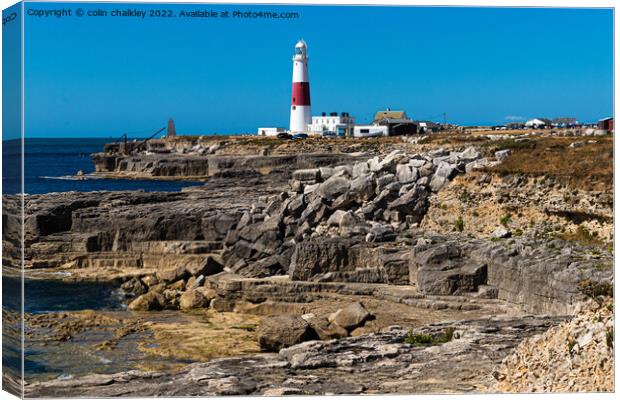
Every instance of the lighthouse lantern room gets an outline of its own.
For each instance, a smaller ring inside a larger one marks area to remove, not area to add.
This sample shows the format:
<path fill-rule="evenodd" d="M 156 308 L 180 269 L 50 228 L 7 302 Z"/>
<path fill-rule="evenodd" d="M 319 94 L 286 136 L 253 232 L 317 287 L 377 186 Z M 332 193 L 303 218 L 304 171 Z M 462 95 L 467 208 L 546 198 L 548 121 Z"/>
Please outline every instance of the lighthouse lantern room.
<path fill-rule="evenodd" d="M 308 72 L 308 67 L 307 44 L 303 39 L 296 44 L 293 62 L 292 96 L 290 118 L 290 130 L 292 133 L 299 132 L 307 132 L 311 123 L 310 94 Z"/>

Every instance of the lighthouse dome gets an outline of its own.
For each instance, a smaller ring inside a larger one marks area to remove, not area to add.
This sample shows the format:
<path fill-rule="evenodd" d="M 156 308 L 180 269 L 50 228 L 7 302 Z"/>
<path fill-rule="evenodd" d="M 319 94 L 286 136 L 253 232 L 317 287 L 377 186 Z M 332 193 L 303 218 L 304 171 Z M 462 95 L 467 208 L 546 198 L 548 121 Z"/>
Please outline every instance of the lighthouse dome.
<path fill-rule="evenodd" d="M 294 60 L 300 61 L 306 59 L 307 59 L 307 46 L 306 42 L 302 39 L 297 42 L 295 49 Z"/>

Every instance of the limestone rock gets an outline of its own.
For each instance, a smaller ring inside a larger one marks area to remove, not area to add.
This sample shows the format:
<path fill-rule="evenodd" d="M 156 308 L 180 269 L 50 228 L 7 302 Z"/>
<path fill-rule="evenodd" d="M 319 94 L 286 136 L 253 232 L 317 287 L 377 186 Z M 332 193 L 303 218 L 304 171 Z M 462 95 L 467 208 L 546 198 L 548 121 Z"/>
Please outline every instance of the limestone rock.
<path fill-rule="evenodd" d="M 197 308 L 202 308 L 209 305 L 207 299 L 203 296 L 201 292 L 196 290 L 186 290 L 180 298 L 179 305 L 182 310 L 189 310 Z"/>
<path fill-rule="evenodd" d="M 507 158 L 509 157 L 512 152 L 510 149 L 506 149 L 504 150 L 500 150 L 495 152 L 495 158 L 499 161 L 503 161 Z"/>
<path fill-rule="evenodd" d="M 327 200 L 333 200 L 340 195 L 349 190 L 350 186 L 349 180 L 345 178 L 336 176 L 332 176 L 332 177 L 320 184 L 316 191 L 316 193 L 322 197 Z"/>
<path fill-rule="evenodd" d="M 160 294 L 154 291 L 149 291 L 148 293 L 141 295 L 130 303 L 128 306 L 129 309 L 133 311 L 144 311 L 161 310 L 165 303 L 164 297 Z"/>
<path fill-rule="evenodd" d="M 316 335 L 305 320 L 298 316 L 284 315 L 285 316 L 267 317 L 263 318 L 257 330 L 258 339 L 261 349 L 268 351 L 278 351 L 283 348 L 287 347 L 309 340 L 317 339 Z"/>
<path fill-rule="evenodd" d="M 498 226 L 491 234 L 490 236 L 493 238 L 499 239 L 503 238 L 507 238 L 511 236 L 511 232 L 506 228 L 502 226 Z"/>
<path fill-rule="evenodd" d="M 371 318 L 371 314 L 367 311 L 361 303 L 357 302 L 349 305 L 342 309 L 338 310 L 327 319 L 350 332 L 356 328 L 362 326 L 367 320 Z"/>

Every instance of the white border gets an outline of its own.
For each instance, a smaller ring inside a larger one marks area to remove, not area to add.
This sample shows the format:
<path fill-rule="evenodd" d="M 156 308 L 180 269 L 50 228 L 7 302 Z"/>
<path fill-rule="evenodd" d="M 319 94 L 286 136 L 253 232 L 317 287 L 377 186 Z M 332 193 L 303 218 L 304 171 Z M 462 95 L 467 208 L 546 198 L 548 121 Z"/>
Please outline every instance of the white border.
<path fill-rule="evenodd" d="M 427 0 L 423 1 L 401 0 L 301 0 L 292 1 L 274 0 L 261 1 L 257 0 L 225 1 L 215 1 L 211 0 L 201 1 L 159 0 L 132 0 L 125 3 L 171 3 L 188 4 L 192 3 L 217 4 L 278 4 L 313 5 L 351 5 L 398 6 L 456 6 L 479 7 L 551 7 L 574 8 L 615 8 L 616 2 L 608 0 L 592 0 L 588 1 L 578 0 L 525 0 L 517 1 L 507 0 L 503 1 L 483 0 L 468 1 L 464 0 Z M 509 400 L 518 399 L 534 399 L 542 397 L 546 399 L 584 399 L 593 400 L 615 398 L 614 394 L 585 393 L 583 394 L 543 394 L 461 395 L 391 395 L 389 399 L 411 399 L 422 400 L 445 399 L 493 399 L 497 398 Z M 616 53 L 617 33 L 614 28 L 614 115 L 616 115 L 616 104 L 615 77 L 617 72 Z M 615 159 L 617 141 L 614 141 L 614 199 L 620 180 Z M 18 2 L 13 0 L 0 0 L 2 10 Z M 93 1 L 67 0 L 61 2 L 92 3 L 113 2 L 115 1 Z M 6 392 L 2 391 L 0 395 L 0 400 L 15 398 Z M 620 376 L 619 369 L 615 367 L 615 381 L 616 385 L 620 384 Z M 251 396 L 227 396 L 226 399 L 246 399 Z M 620 240 L 614 234 L 614 248 L 619 249 Z M 359 396 L 339 396 L 340 399 L 359 399 Z M 22 79 L 22 117 L 24 112 L 23 83 Z M 373 398 L 377 399 L 386 398 L 385 396 L 363 396 L 367 398 Z M 614 220 L 618 217 L 617 209 L 614 201 Z M 293 399 L 307 399 L 307 397 L 293 396 L 287 396 Z M 615 328 L 615 343 L 618 343 L 618 332 Z M 42 0 L 29 0 L 25 2 L 50 2 Z M 22 16 L 22 39 L 24 30 L 25 22 Z M 618 290 L 616 281 L 615 290 L 615 297 L 617 300 Z M 22 147 L 24 123 L 22 119 Z M 24 54 L 22 40 L 22 67 Z M 615 352 L 615 361 L 617 361 L 617 346 Z M 0 95 L 0 110 L 3 103 Z M 0 52 L 0 73 L 2 61 Z M 618 272 L 615 264 L 614 272 Z M 0 158 L 2 154 L 0 145 Z"/>

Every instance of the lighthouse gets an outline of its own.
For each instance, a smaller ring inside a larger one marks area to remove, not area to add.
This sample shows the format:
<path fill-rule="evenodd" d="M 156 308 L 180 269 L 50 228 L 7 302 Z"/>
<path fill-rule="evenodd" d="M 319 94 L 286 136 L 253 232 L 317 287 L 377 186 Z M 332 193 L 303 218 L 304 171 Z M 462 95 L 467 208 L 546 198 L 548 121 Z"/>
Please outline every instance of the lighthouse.
<path fill-rule="evenodd" d="M 292 133 L 297 132 L 304 132 L 308 131 L 308 126 L 311 122 L 310 96 L 308 72 L 308 66 L 307 45 L 303 39 L 296 43 L 293 61 L 292 96 L 290 118 L 290 130 Z"/>

